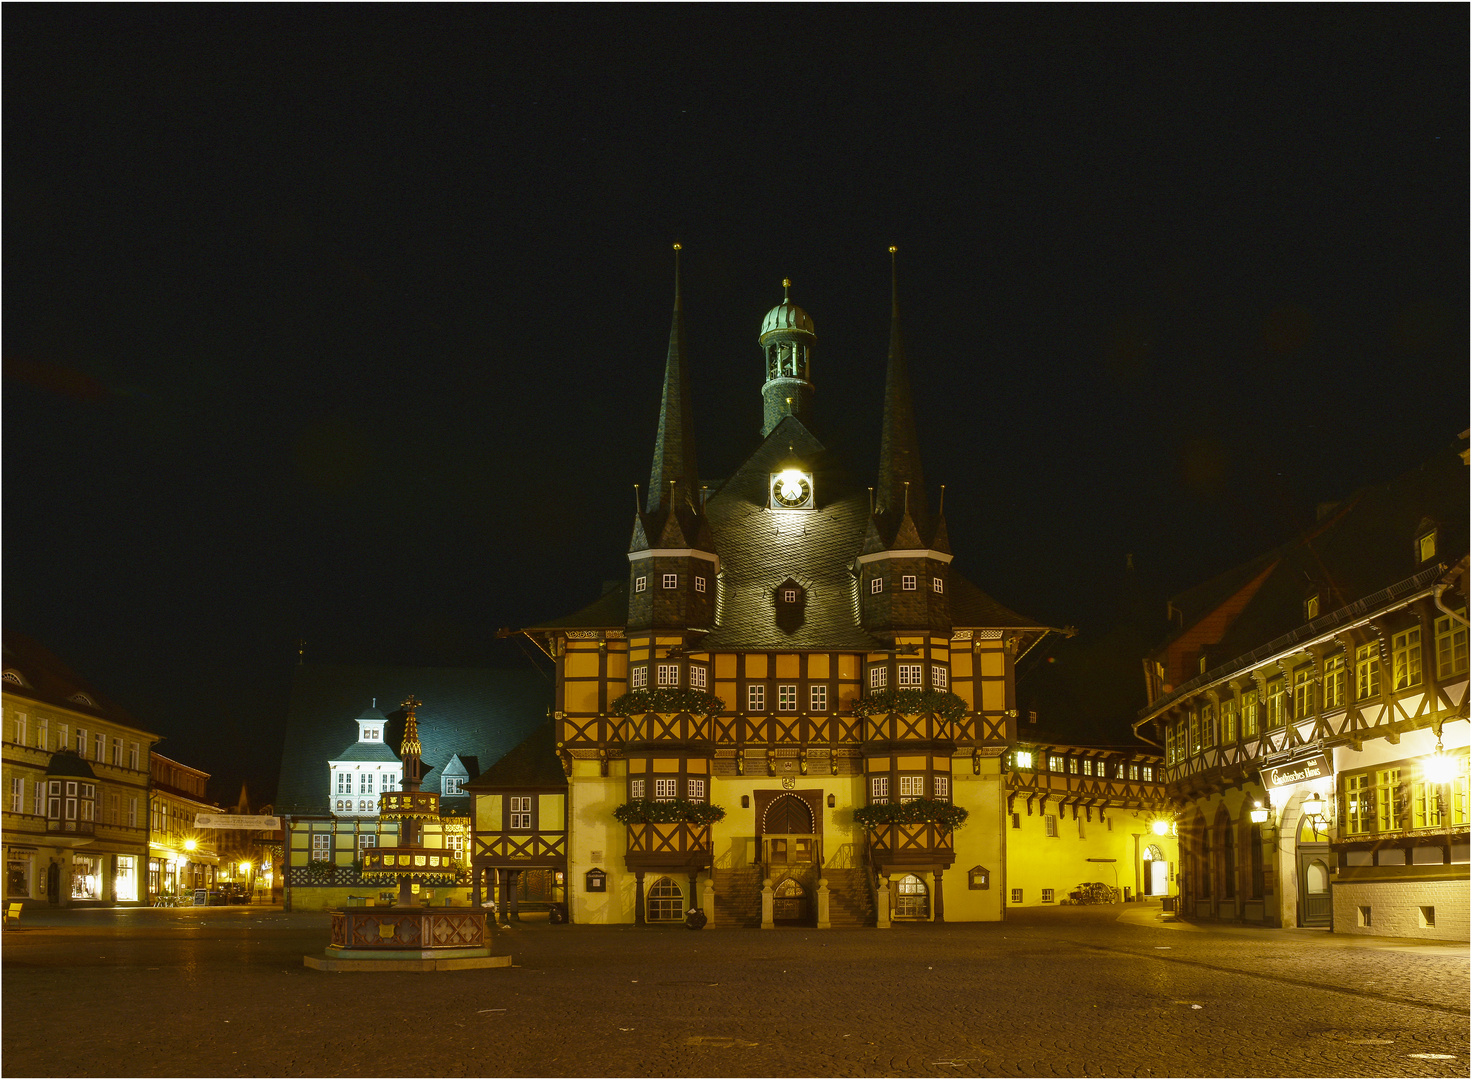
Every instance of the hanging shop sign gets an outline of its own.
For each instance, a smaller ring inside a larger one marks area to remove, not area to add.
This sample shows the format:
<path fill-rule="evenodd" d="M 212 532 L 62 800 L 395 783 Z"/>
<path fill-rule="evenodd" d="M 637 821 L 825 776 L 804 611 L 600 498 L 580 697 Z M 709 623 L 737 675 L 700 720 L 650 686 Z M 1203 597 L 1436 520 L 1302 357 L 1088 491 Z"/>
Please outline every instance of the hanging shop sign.
<path fill-rule="evenodd" d="M 1308 781 L 1327 779 L 1332 775 L 1332 767 L 1327 757 L 1320 752 L 1311 756 L 1260 769 L 1260 777 L 1263 786 L 1270 790 L 1287 787 Z"/>

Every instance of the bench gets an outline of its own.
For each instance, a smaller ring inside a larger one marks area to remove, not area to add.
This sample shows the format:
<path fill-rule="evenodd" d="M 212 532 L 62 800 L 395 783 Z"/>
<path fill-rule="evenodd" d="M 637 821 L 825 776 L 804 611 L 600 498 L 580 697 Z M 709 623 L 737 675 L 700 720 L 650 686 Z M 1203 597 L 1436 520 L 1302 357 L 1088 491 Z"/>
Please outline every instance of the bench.
<path fill-rule="evenodd" d="M 5 905 L 3 921 L 4 925 L 8 926 L 19 921 L 23 908 L 22 902 L 12 902 Z"/>

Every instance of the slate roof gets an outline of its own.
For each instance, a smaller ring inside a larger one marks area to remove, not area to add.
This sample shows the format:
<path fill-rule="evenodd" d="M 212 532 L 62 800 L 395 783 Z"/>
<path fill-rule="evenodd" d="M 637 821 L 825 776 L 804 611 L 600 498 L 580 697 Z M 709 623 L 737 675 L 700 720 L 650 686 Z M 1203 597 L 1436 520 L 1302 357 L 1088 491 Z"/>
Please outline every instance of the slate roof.
<path fill-rule="evenodd" d="M 397 762 L 401 759 L 387 743 L 377 742 L 355 741 L 345 749 L 327 760 L 333 761 L 346 762 Z"/>
<path fill-rule="evenodd" d="M 4 683 L 4 692 L 77 712 L 95 715 L 101 718 L 133 729 L 155 740 L 161 737 L 143 728 L 123 707 L 99 692 L 62 662 L 57 656 L 26 635 L 6 629 L 0 637 L 3 644 L 3 668 L 17 672 L 30 685 L 21 687 L 8 681 Z M 92 700 L 92 706 L 72 699 L 79 694 L 85 694 Z"/>
<path fill-rule="evenodd" d="M 867 490 L 858 487 L 837 460 L 795 416 L 784 417 L 753 453 L 707 502 L 705 509 L 722 567 L 717 626 L 700 647 L 715 650 L 875 649 L 885 647 L 858 624 L 857 579 L 850 567 L 858 554 L 869 522 Z M 797 464 L 814 474 L 815 511 L 772 514 L 767 508 L 770 474 Z M 773 591 L 789 576 L 801 583 L 806 591 L 805 619 L 789 633 L 777 626 Z"/>
<path fill-rule="evenodd" d="M 507 789 L 566 789 L 567 779 L 556 753 L 555 734 L 551 723 L 543 723 L 518 746 L 478 778 L 466 785 L 467 790 L 480 791 Z"/>
<path fill-rule="evenodd" d="M 363 702 L 374 698 L 397 703 L 412 694 L 422 702 L 417 717 L 428 790 L 438 790 L 438 771 L 454 754 L 494 762 L 523 741 L 545 718 L 554 698 L 550 677 L 535 669 L 427 668 L 315 665 L 296 667 L 290 696 L 276 808 L 283 813 L 326 812 L 330 761 L 336 759 L 346 740 L 352 738 Z M 397 710 L 387 716 L 385 750 L 398 747 L 403 736 L 405 712 Z"/>
<path fill-rule="evenodd" d="M 1391 482 L 1367 487 L 1355 493 L 1332 515 L 1299 538 L 1220 577 L 1217 582 L 1244 581 L 1270 565 L 1268 575 L 1209 652 L 1215 657 L 1230 658 L 1222 667 L 1229 667 L 1256 649 L 1304 627 L 1304 600 L 1317 592 L 1321 615 L 1312 625 L 1335 626 L 1335 613 L 1389 587 L 1410 581 L 1439 565 L 1447 568 L 1468 556 L 1469 472 L 1456 443 Z M 1418 562 L 1413 545 L 1424 517 L 1439 527 L 1437 556 L 1428 564 Z M 1191 680 L 1144 711 L 1149 712 L 1216 674 L 1214 670 Z M 1192 631 L 1192 621 L 1176 638 Z"/>
<path fill-rule="evenodd" d="M 956 628 L 1039 629 L 1047 629 L 1044 625 L 1017 613 L 999 602 L 965 578 L 953 572 L 949 578 L 952 625 Z"/>
<path fill-rule="evenodd" d="M 628 622 L 628 583 L 626 578 L 588 606 L 567 616 L 544 621 L 527 629 L 531 630 L 552 629 L 602 629 L 623 628 Z"/>

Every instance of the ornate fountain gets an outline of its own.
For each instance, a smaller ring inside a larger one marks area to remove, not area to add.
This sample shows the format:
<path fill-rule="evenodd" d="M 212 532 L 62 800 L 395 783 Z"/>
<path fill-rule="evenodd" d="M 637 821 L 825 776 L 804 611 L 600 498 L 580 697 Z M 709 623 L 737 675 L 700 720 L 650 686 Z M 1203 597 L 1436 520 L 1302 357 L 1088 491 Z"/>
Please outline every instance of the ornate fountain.
<path fill-rule="evenodd" d="M 510 956 L 492 956 L 492 938 L 483 909 L 421 906 L 415 886 L 453 884 L 458 870 L 451 850 L 423 847 L 423 821 L 439 817 L 439 794 L 419 791 L 424 772 L 415 710 L 422 704 L 411 696 L 401 704 L 407 712 L 404 738 L 400 751 L 404 771 L 402 789 L 380 794 L 380 820 L 398 822 L 398 844 L 364 850 L 361 873 L 363 879 L 397 883 L 397 897 L 392 907 L 350 908 L 332 911 L 331 941 L 323 957 L 305 956 L 305 965 L 322 970 L 449 970 L 511 965 Z"/>

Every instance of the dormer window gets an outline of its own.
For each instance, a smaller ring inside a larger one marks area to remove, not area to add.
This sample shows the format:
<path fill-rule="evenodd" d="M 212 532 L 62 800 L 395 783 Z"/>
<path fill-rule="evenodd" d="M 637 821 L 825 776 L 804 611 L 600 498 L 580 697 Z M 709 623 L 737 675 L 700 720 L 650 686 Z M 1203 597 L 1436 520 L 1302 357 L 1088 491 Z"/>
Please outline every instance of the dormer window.
<path fill-rule="evenodd" d="M 786 588 L 781 591 L 781 598 L 784 603 L 795 603 L 798 598 L 798 590 L 794 588 Z"/>
<path fill-rule="evenodd" d="M 1437 530 L 1433 528 L 1420 534 L 1416 540 L 1417 562 L 1422 563 L 1430 561 L 1436 557 L 1437 551 Z"/>
<path fill-rule="evenodd" d="M 459 795 L 463 793 L 463 778 L 456 776 L 443 776 L 443 795 L 450 796 Z"/>
<path fill-rule="evenodd" d="M 1320 608 L 1320 602 L 1318 594 L 1313 594 L 1306 599 L 1304 603 L 1304 615 L 1305 621 L 1311 621 L 1319 616 Z"/>
<path fill-rule="evenodd" d="M 76 704 L 92 708 L 96 708 L 95 702 L 90 696 L 83 692 L 79 692 L 72 695 L 68 700 Z M 1433 546 L 1433 554 L 1434 552 L 1434 544 Z"/>

